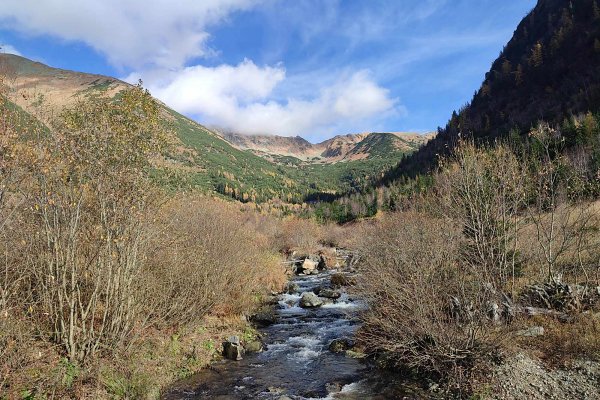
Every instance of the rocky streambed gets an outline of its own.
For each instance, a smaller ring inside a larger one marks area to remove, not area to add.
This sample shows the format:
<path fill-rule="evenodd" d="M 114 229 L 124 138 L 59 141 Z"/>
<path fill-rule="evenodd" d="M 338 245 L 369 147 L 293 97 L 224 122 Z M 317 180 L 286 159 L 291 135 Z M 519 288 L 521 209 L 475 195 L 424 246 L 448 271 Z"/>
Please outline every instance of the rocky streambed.
<path fill-rule="evenodd" d="M 289 283 L 287 293 L 281 294 L 275 299 L 271 315 L 264 315 L 258 318 L 263 325 L 259 330 L 263 338 L 264 346 L 260 352 L 241 354 L 238 361 L 224 360 L 215 364 L 209 369 L 182 382 L 165 395 L 165 399 L 277 399 L 281 400 L 320 399 L 410 399 L 423 398 L 422 394 L 374 368 L 364 361 L 361 354 L 352 349 L 354 333 L 359 326 L 358 313 L 365 304 L 348 293 L 344 287 L 334 285 L 352 279 L 352 274 L 347 272 L 323 271 L 294 277 Z M 227 346 L 236 348 L 236 338 L 231 338 L 232 343 Z M 231 350 L 235 359 L 237 350 Z"/>

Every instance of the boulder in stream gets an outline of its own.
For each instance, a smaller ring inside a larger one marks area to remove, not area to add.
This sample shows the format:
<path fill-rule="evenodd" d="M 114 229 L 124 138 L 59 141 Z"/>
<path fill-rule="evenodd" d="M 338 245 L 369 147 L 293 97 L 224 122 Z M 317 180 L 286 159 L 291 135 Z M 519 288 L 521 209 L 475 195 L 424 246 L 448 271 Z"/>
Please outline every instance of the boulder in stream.
<path fill-rule="evenodd" d="M 334 353 L 340 353 L 350 349 L 354 346 L 354 342 L 350 339 L 346 338 L 337 338 L 339 339 L 334 339 L 329 345 L 329 350 Z"/>
<path fill-rule="evenodd" d="M 341 293 L 339 291 L 328 288 L 323 288 L 318 293 L 320 297 L 323 297 L 329 299 L 333 299 L 333 300 L 337 299 L 341 297 Z"/>
<path fill-rule="evenodd" d="M 273 309 L 266 309 L 251 316 L 250 319 L 251 322 L 260 327 L 265 327 L 273 324 L 277 322 L 277 316 Z"/>
<path fill-rule="evenodd" d="M 293 282 L 288 282 L 285 287 L 284 290 L 285 293 L 290 294 L 294 294 L 299 292 L 300 290 L 299 286 L 297 283 Z"/>
<path fill-rule="evenodd" d="M 223 344 L 223 356 L 228 359 L 236 361 L 242 360 L 245 351 L 242 345 L 238 336 L 230 336 Z"/>
<path fill-rule="evenodd" d="M 318 262 L 314 261 L 309 258 L 306 258 L 303 262 L 301 267 L 304 274 L 310 274 L 317 270 Z"/>
<path fill-rule="evenodd" d="M 262 351 L 263 349 L 263 345 L 261 341 L 259 340 L 253 340 L 246 342 L 245 347 L 244 347 L 246 352 L 253 353 L 257 353 Z"/>
<path fill-rule="evenodd" d="M 307 308 L 312 308 L 319 307 L 323 305 L 323 301 L 315 294 L 311 292 L 306 292 L 304 293 L 303 293 L 299 303 L 300 307 Z"/>

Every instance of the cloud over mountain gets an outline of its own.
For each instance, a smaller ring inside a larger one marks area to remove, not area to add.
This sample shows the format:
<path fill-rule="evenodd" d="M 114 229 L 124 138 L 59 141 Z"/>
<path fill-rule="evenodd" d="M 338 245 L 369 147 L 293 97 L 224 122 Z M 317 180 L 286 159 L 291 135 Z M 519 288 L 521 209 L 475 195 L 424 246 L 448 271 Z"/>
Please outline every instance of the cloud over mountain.
<path fill-rule="evenodd" d="M 236 66 L 223 65 L 212 68 L 200 66 L 188 67 L 170 74 L 170 78 L 165 81 L 164 76 L 157 82 L 147 82 L 154 95 L 181 112 L 198 117 L 202 120 L 237 132 L 250 133 L 276 133 L 282 135 L 296 135 L 330 127 L 341 122 L 354 122 L 391 112 L 403 112 L 401 107 L 396 108 L 398 100 L 391 97 L 388 90 L 378 85 L 366 70 L 342 75 L 333 84 L 321 88 L 311 98 L 295 97 L 292 92 L 285 100 L 274 100 L 272 95 L 276 87 L 286 79 L 286 72 L 282 65 L 259 67 L 249 60 L 245 60 Z M 138 76 L 134 74 L 127 79 L 134 82 Z"/>

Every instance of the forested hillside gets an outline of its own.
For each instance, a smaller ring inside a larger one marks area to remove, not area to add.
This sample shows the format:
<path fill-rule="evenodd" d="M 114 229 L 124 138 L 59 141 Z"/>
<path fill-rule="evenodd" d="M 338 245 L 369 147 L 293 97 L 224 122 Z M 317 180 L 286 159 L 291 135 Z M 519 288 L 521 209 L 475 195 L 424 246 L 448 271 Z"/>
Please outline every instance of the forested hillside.
<path fill-rule="evenodd" d="M 512 38 L 492 65 L 482 84 L 468 104 L 453 114 L 445 127 L 439 129 L 437 137 L 389 172 L 381 183 L 386 184 L 403 175 L 414 175 L 434 168 L 438 155 L 446 155 L 459 139 L 471 137 L 480 142 L 506 137 L 511 133 L 525 135 L 540 120 L 553 124 L 562 124 L 564 120 L 589 111 L 596 114 L 600 109 L 600 76 L 598 72 L 600 64 L 600 6 L 597 0 L 541 0 L 517 27 Z"/>

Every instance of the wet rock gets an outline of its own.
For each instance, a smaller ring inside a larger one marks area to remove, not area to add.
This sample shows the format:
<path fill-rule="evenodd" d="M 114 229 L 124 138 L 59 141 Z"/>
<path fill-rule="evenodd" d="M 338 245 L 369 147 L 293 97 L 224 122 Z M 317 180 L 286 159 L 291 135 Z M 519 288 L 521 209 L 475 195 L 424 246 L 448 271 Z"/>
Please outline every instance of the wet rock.
<path fill-rule="evenodd" d="M 517 332 L 516 334 L 517 336 L 528 337 L 534 337 L 543 336 L 544 334 L 544 328 L 541 326 L 534 326 Z"/>
<path fill-rule="evenodd" d="M 248 341 L 245 345 L 244 347 L 246 352 L 253 353 L 257 353 L 262 351 L 263 349 L 263 345 L 261 341 L 257 340 L 252 340 L 254 341 Z"/>
<path fill-rule="evenodd" d="M 244 349 L 241 344 L 240 340 L 238 336 L 230 336 L 223 344 L 223 356 L 228 359 L 236 361 L 242 360 L 244 353 Z"/>
<path fill-rule="evenodd" d="M 261 312 L 255 314 L 250 317 L 250 321 L 256 325 L 261 327 L 265 327 L 273 324 L 277 322 L 277 316 L 273 310 L 269 310 Z"/>
<path fill-rule="evenodd" d="M 343 386 L 341 383 L 337 382 L 326 383 L 325 387 L 328 394 L 338 393 L 342 390 Z"/>
<path fill-rule="evenodd" d="M 290 307 L 293 307 L 295 305 L 295 301 L 292 299 L 288 300 L 284 303 Z"/>
<path fill-rule="evenodd" d="M 300 307 L 307 308 L 312 308 L 319 307 L 323 305 L 323 301 L 315 294 L 311 292 L 306 292 L 304 293 L 303 293 L 299 303 Z"/>
<path fill-rule="evenodd" d="M 322 297 L 330 299 L 337 299 L 341 297 L 341 293 L 338 291 L 332 289 L 326 288 L 319 291 L 321 292 L 318 293 L 320 297 Z"/>
<path fill-rule="evenodd" d="M 285 293 L 289 294 L 293 294 L 298 293 L 300 289 L 298 284 L 297 284 L 293 282 L 288 282 L 285 287 L 284 290 Z"/>
<path fill-rule="evenodd" d="M 303 393 L 302 394 L 302 398 L 315 399 L 321 398 L 327 393 L 324 393 L 320 391 L 315 390 L 311 390 Z"/>
<path fill-rule="evenodd" d="M 301 268 L 303 273 L 307 274 L 311 274 L 313 271 L 317 270 L 318 265 L 318 261 L 314 261 L 309 258 L 306 258 L 302 264 Z"/>
<path fill-rule="evenodd" d="M 339 339 L 334 339 L 329 345 L 328 347 L 331 352 L 335 353 L 339 353 L 343 352 L 352 348 L 354 344 L 353 341 L 347 338 L 337 338 Z"/>
<path fill-rule="evenodd" d="M 269 394 L 270 393 L 277 394 L 282 394 L 286 392 L 286 389 L 279 387 L 270 386 L 268 389 Z M 288 396 L 283 396 L 279 398 L 281 399 L 286 397 Z"/>

